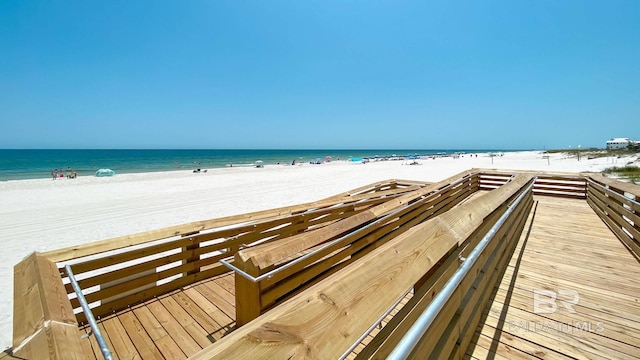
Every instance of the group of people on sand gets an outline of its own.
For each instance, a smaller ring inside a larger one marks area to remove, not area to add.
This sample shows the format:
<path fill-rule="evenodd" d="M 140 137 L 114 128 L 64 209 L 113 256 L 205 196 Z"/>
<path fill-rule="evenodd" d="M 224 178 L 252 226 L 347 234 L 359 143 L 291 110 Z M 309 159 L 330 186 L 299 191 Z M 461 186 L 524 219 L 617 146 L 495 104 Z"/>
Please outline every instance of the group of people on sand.
<path fill-rule="evenodd" d="M 67 179 L 73 179 L 77 177 L 77 173 L 74 171 L 69 167 L 67 167 L 66 171 L 62 169 L 58 170 L 59 169 L 54 169 L 51 173 L 52 179 L 55 180 L 59 177 L 59 178 L 63 178 L 66 176 Z"/>

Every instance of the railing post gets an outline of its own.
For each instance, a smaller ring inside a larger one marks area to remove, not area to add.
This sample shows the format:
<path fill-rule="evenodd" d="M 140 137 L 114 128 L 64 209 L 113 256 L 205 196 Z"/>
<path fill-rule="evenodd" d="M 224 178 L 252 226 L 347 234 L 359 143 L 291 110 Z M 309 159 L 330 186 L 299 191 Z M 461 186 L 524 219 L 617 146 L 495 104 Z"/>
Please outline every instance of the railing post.
<path fill-rule="evenodd" d="M 239 273 L 235 271 L 236 303 L 236 328 L 244 325 L 259 316 L 262 308 L 260 282 L 250 280 Z M 253 262 L 251 258 L 245 261 L 240 253 L 236 253 L 234 257 L 234 265 L 254 278 L 259 276 L 259 269 Z"/>
<path fill-rule="evenodd" d="M 240 245 L 235 245 L 228 248 L 227 249 L 228 255 L 231 256 L 235 255 L 239 250 L 240 252 Z"/>
<path fill-rule="evenodd" d="M 303 233 L 305 232 L 309 225 L 308 226 L 308 221 L 309 221 L 308 217 L 303 215 L 304 216 L 301 216 L 300 220 L 295 223 L 295 225 L 302 225 L 298 230 L 297 232 L 298 234 Z"/>
<path fill-rule="evenodd" d="M 59 270 L 54 262 L 37 253 L 33 253 L 14 266 L 14 313 L 13 336 L 13 354 L 16 358 L 35 359 L 84 359 L 77 321 L 65 290 Z"/>
<path fill-rule="evenodd" d="M 188 255 L 182 260 L 183 266 L 189 263 L 193 263 L 199 260 L 199 256 L 195 254 L 195 250 L 199 247 L 199 243 L 197 242 L 195 236 L 198 232 L 189 234 L 184 237 L 188 237 L 191 242 L 190 244 L 182 248 L 182 252 Z M 200 271 L 200 269 L 193 269 L 183 273 L 183 276 L 186 276 L 194 274 Z"/>

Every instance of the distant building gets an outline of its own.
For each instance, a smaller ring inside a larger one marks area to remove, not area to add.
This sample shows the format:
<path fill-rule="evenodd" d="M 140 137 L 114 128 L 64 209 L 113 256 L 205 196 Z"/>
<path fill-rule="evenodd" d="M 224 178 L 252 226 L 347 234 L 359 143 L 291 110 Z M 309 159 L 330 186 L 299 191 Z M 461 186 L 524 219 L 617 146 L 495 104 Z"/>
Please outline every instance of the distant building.
<path fill-rule="evenodd" d="M 606 143 L 606 149 L 624 149 L 628 148 L 630 144 L 635 143 L 628 138 L 613 138 L 615 139 L 608 140 Z"/>

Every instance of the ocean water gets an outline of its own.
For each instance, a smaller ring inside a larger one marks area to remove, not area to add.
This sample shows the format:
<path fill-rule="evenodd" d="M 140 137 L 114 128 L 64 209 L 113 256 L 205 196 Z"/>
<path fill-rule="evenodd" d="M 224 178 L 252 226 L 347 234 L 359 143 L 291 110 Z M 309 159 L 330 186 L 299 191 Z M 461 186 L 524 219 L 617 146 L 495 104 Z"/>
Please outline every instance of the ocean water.
<path fill-rule="evenodd" d="M 334 160 L 346 160 L 353 157 L 366 158 L 392 156 L 406 156 L 410 155 L 427 156 L 439 153 L 503 151 L 505 150 L 462 150 L 458 149 L 446 150 L 281 150 L 231 150 L 227 149 L 197 150 L 76 150 L 53 149 L 49 150 L 0 149 L 0 181 L 26 179 L 49 178 L 53 170 L 72 168 L 80 176 L 94 176 L 97 169 L 108 168 L 118 173 L 131 173 L 218 168 L 229 166 L 253 166 L 259 159 L 265 164 L 290 163 L 294 160 L 306 163 L 325 159 L 328 155 Z"/>

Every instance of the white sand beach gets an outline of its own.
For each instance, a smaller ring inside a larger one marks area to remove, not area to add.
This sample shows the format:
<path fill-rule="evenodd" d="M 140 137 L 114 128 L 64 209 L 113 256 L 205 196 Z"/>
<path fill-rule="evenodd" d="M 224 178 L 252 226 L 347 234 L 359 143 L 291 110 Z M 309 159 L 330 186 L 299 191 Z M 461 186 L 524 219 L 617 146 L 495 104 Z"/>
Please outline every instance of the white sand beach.
<path fill-rule="evenodd" d="M 512 152 L 492 158 L 486 154 L 468 155 L 455 159 L 451 157 L 419 160 L 420 165 L 409 165 L 402 161 L 381 161 L 359 164 L 338 161 L 319 165 L 305 164 L 292 166 L 266 164 L 265 168 L 239 168 L 211 169 L 204 173 L 193 173 L 189 171 L 116 175 L 110 178 L 84 177 L 54 181 L 50 179 L 24 180 L 0 182 L 0 222 L 0 236 L 3 240 L 3 250 L 0 254 L 0 280 L 4 289 L 0 297 L 0 348 L 10 347 L 12 337 L 13 290 L 13 266 L 33 251 L 45 251 L 200 220 L 313 201 L 377 181 L 393 178 L 411 180 L 437 181 L 471 168 L 488 168 L 575 172 L 590 171 L 597 172 L 612 166 L 622 166 L 638 157 L 584 159 L 580 161 L 562 154 L 551 154 L 548 160 L 540 151 Z"/>

